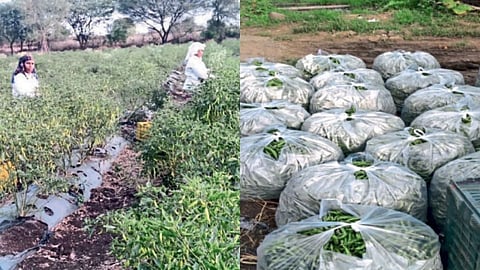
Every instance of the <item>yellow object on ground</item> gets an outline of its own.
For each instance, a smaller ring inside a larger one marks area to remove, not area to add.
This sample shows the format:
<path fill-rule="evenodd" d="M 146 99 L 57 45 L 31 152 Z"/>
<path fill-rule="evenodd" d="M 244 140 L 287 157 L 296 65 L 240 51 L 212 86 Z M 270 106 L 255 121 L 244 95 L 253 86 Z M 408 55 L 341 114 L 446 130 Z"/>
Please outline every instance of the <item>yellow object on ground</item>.
<path fill-rule="evenodd" d="M 136 139 L 140 141 L 141 141 L 145 140 L 148 136 L 148 132 L 152 125 L 152 122 L 137 122 L 136 133 Z"/>
<path fill-rule="evenodd" d="M 11 162 L 9 161 L 1 163 L 0 164 L 0 191 L 2 191 L 6 189 L 9 185 L 10 183 L 10 173 L 15 170 L 15 168 Z"/>

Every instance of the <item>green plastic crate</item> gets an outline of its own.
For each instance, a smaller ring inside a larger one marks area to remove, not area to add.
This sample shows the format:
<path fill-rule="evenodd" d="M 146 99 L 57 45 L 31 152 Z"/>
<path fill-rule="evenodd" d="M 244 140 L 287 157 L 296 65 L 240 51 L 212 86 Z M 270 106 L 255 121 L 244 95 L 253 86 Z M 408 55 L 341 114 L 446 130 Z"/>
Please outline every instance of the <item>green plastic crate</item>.
<path fill-rule="evenodd" d="M 448 261 L 448 270 L 480 270 L 480 179 L 475 179 L 462 182 L 451 182 L 447 190 L 447 205 L 446 242 L 446 249 Z"/>

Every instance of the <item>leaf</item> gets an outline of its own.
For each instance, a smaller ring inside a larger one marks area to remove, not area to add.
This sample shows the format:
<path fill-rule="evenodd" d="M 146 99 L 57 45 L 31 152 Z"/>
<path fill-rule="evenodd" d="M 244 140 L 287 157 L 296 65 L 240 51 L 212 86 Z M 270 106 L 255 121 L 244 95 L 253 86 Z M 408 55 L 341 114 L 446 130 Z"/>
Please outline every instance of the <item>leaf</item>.
<path fill-rule="evenodd" d="M 470 11 L 474 10 L 473 9 L 471 6 L 463 4 L 458 4 L 457 6 L 453 8 L 454 13 L 458 15 L 463 15 Z"/>

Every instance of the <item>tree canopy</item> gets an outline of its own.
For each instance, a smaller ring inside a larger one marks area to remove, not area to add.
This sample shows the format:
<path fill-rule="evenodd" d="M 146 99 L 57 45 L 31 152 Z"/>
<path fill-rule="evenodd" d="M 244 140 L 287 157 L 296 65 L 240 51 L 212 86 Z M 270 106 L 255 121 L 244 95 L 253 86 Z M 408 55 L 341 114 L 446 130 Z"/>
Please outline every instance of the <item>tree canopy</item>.
<path fill-rule="evenodd" d="M 173 0 L 118 0 L 118 8 L 120 12 L 127 15 L 136 22 L 142 22 L 149 26 L 150 29 L 158 33 L 162 44 L 168 42 L 170 33 L 174 27 L 184 20 L 185 16 L 192 16 L 206 10 L 205 9 L 206 2 L 203 0 L 187 0 L 183 1 Z"/>
<path fill-rule="evenodd" d="M 70 4 L 70 9 L 67 18 L 67 22 L 71 27 L 79 44 L 82 49 L 86 48 L 90 37 L 91 37 L 94 28 L 100 23 L 110 18 L 114 11 L 114 3 L 109 0 L 68 0 Z"/>
<path fill-rule="evenodd" d="M 15 42 L 24 40 L 28 32 L 28 28 L 24 22 L 24 16 L 21 10 L 20 10 L 9 3 L 5 4 L 0 4 L 0 37 L 8 42 L 11 50 L 12 55 L 14 51 L 13 46 Z"/>

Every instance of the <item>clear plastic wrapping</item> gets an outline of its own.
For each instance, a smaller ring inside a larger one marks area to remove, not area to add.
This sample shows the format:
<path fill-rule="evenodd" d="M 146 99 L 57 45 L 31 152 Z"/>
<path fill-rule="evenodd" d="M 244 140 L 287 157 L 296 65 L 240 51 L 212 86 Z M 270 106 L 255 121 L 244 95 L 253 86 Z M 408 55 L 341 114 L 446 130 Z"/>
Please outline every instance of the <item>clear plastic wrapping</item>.
<path fill-rule="evenodd" d="M 480 87 L 476 87 L 468 85 L 460 85 L 450 84 L 437 84 L 424 88 L 420 89 L 409 96 L 405 100 L 402 108 L 401 117 L 407 125 L 423 112 L 448 105 L 455 104 L 466 97 L 470 97 L 475 103 L 480 103 Z"/>
<path fill-rule="evenodd" d="M 365 62 L 360 58 L 352 55 L 346 54 L 339 54 L 317 55 L 310 54 L 305 56 L 298 60 L 295 66 L 298 69 L 303 72 L 305 78 L 311 78 L 316 75 L 320 74 L 325 71 L 346 70 L 351 70 L 359 68 L 366 68 Z"/>
<path fill-rule="evenodd" d="M 459 101 L 455 104 L 445 106 L 427 111 L 423 113 L 413 120 L 410 127 L 425 127 L 442 129 L 458 133 L 464 135 L 473 143 L 474 147 L 480 146 L 480 104 L 475 103 L 470 99 L 467 98 Z"/>
<path fill-rule="evenodd" d="M 372 154 L 377 159 L 394 162 L 406 166 L 418 174 L 428 182 L 436 169 L 450 161 L 468 154 L 475 151 L 473 144 L 465 136 L 449 131 L 431 128 L 416 128 L 408 127 L 403 130 L 385 134 L 373 138 L 367 141 L 365 152 Z"/>
<path fill-rule="evenodd" d="M 241 198 L 278 199 L 282 191 L 291 175 L 306 167 L 334 160 L 340 160 L 344 157 L 341 149 L 332 142 L 318 135 L 303 131 L 295 130 L 290 130 L 285 127 L 277 126 L 279 127 L 272 127 L 266 132 L 245 137 L 240 138 L 240 174 Z"/>
<path fill-rule="evenodd" d="M 252 104 L 240 103 L 240 132 L 242 136 L 246 136 L 262 132 L 266 127 L 274 125 L 283 125 L 293 129 L 299 129 L 306 118 L 310 117 L 310 113 L 300 105 L 285 101 L 274 101 L 266 103 L 254 103 Z"/>
<path fill-rule="evenodd" d="M 379 135 L 403 129 L 405 126 L 401 118 L 391 114 L 376 111 L 356 110 L 354 106 L 348 109 L 333 109 L 315 113 L 305 120 L 301 128 L 302 130 L 314 133 L 329 139 L 339 146 L 345 154 L 356 152 L 363 151 L 367 140 Z"/>
<path fill-rule="evenodd" d="M 377 160 L 365 153 L 357 153 L 349 155 L 344 161 L 338 162 L 334 161 L 312 166 L 304 169 L 300 172 L 293 175 L 280 195 L 279 203 L 276 213 L 276 224 L 279 226 L 318 214 L 321 201 L 325 199 L 337 199 L 347 204 L 375 205 L 407 213 L 425 222 L 427 217 L 427 211 L 428 203 L 426 182 L 417 174 L 404 166 L 391 162 Z"/>
<path fill-rule="evenodd" d="M 278 100 L 284 100 L 307 107 L 309 103 L 310 99 L 314 92 L 313 86 L 306 81 L 298 77 L 293 78 L 278 74 L 277 75 L 261 77 L 250 75 L 241 78 L 240 83 L 240 102 L 249 103 L 263 103 Z"/>
<path fill-rule="evenodd" d="M 447 230 L 445 227 L 447 223 L 447 190 L 450 182 L 461 182 L 478 179 L 480 178 L 480 152 L 475 152 L 449 162 L 436 170 L 432 178 L 429 188 L 429 204 L 432 210 L 432 215 L 436 226 L 439 232 L 444 232 Z"/>
<path fill-rule="evenodd" d="M 354 269 L 371 270 L 439 270 L 443 269 L 440 257 L 440 243 L 437 235 L 429 226 L 417 219 L 405 213 L 381 207 L 349 204 L 343 204 L 336 200 L 323 200 L 319 214 L 298 222 L 289 223 L 268 234 L 257 250 L 257 270 L 350 270 Z M 354 241 L 354 248 L 362 249 L 363 254 L 359 256 L 348 255 L 344 252 L 332 251 L 327 247 L 330 241 L 341 243 L 340 248 Z M 350 220 L 340 222 L 330 221 L 322 221 L 322 217 L 327 216 L 330 211 L 339 209 L 353 216 Z M 347 238 L 355 231 L 355 239 L 341 238 L 348 229 Z"/>
<path fill-rule="evenodd" d="M 396 51 L 385 52 L 379 55 L 375 58 L 373 62 L 372 69 L 373 69 L 381 73 L 382 76 L 385 80 L 389 78 L 394 76 L 410 67 L 415 66 L 420 67 L 424 69 L 433 69 L 440 68 L 440 64 L 434 56 L 429 53 L 421 51 L 410 52 L 403 50 L 394 50 Z"/>
<path fill-rule="evenodd" d="M 293 78 L 302 76 L 302 72 L 298 69 L 293 66 L 287 64 L 271 62 L 267 61 L 263 58 L 253 58 L 247 60 L 247 62 L 240 63 L 240 78 L 247 77 L 251 75 L 258 77 L 267 77 L 273 74 L 277 74 Z"/>
<path fill-rule="evenodd" d="M 339 84 L 351 82 L 354 83 L 360 83 L 379 84 L 383 86 L 384 82 L 380 73 L 372 69 L 362 68 L 352 69 L 354 70 L 344 71 L 326 71 L 313 77 L 310 82 L 316 90 L 326 86 Z"/>
<path fill-rule="evenodd" d="M 421 68 L 416 69 L 407 69 L 386 80 L 385 87 L 390 90 L 396 106 L 397 108 L 397 112 L 401 113 L 404 101 L 411 94 L 420 89 L 428 87 L 435 84 L 442 84 L 449 83 L 459 85 L 465 84 L 463 76 L 460 72 L 453 70 L 440 68 L 425 70 Z"/>
<path fill-rule="evenodd" d="M 342 83 L 344 84 L 326 86 L 316 91 L 311 98 L 310 103 L 310 113 L 314 113 L 326 110 L 338 108 L 350 108 L 352 105 L 362 110 L 367 110 L 378 111 L 395 114 L 396 108 L 391 94 L 383 85 L 363 83 Z"/>

